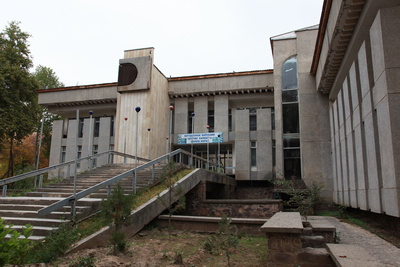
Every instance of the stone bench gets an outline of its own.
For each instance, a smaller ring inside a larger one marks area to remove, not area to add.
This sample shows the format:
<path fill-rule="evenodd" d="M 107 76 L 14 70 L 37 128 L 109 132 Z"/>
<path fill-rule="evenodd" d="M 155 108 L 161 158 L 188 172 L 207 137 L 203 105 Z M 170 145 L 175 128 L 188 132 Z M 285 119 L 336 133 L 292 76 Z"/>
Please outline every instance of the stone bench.
<path fill-rule="evenodd" d="M 282 264 L 292 264 L 296 262 L 298 253 L 302 250 L 301 237 L 303 230 L 302 220 L 299 212 L 279 212 L 274 215 L 261 227 L 261 231 L 265 233 L 268 240 L 268 264 L 271 266 Z"/>
<path fill-rule="evenodd" d="M 336 228 L 329 223 L 328 221 L 319 219 L 317 220 L 310 219 L 308 221 L 313 231 L 313 235 L 319 235 L 324 237 L 326 243 L 334 243 Z"/>
<path fill-rule="evenodd" d="M 361 247 L 356 245 L 346 244 L 327 244 L 327 249 L 331 257 L 337 266 L 341 266 L 345 267 L 350 266 L 386 266 L 381 263 L 375 259 L 365 250 Z"/>
<path fill-rule="evenodd" d="M 301 217 L 299 212 L 278 212 L 273 216 L 261 227 L 261 231 L 265 233 L 268 240 L 268 257 L 267 266 L 281 266 L 279 267 L 288 266 L 308 266 L 313 267 L 330 266 L 334 266 L 333 262 L 328 253 L 324 248 L 302 248 L 302 243 L 301 238 L 304 229 Z"/>

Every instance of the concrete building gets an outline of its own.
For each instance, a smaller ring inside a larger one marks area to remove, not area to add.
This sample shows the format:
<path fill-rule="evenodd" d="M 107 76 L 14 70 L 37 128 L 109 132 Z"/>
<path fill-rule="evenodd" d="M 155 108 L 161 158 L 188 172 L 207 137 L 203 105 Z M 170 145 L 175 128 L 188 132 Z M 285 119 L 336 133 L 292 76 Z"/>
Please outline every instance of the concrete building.
<path fill-rule="evenodd" d="M 325 182 L 324 197 L 339 204 L 400 217 L 400 160 L 397 152 L 400 145 L 399 118 L 396 114 L 399 93 L 400 69 L 400 51 L 396 46 L 400 41 L 400 0 L 325 0 L 319 25 L 275 36 L 270 39 L 275 69 L 166 78 L 153 64 L 154 48 L 127 50 L 120 61 L 118 83 L 39 90 L 39 103 L 48 107 L 49 111 L 63 116 L 63 120 L 54 122 L 50 161 L 50 165 L 74 159 L 76 135 L 78 131 L 78 156 L 83 156 L 110 150 L 135 154 L 136 129 L 138 133 L 138 156 L 152 159 L 169 152 L 168 138 L 172 120 L 172 147 L 193 151 L 197 156 L 207 157 L 207 149 L 213 162 L 219 160 L 226 172 L 234 176 L 239 182 L 269 180 L 282 176 L 288 179 L 302 179 L 308 186 L 314 178 Z M 105 155 L 95 163 L 104 164 L 107 159 Z M 79 124 L 76 123 L 76 109 L 80 110 Z M 81 163 L 80 170 L 87 170 L 87 163 Z M 89 109 L 95 111 L 91 122 L 89 115 Z M 134 110 L 140 106 L 140 113 Z"/>

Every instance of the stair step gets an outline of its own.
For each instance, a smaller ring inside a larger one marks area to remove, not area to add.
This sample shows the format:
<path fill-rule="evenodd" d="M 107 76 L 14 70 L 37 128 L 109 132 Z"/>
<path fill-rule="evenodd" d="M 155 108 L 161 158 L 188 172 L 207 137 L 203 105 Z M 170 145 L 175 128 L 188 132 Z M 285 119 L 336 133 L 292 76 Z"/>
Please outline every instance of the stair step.
<path fill-rule="evenodd" d="M 6 223 L 16 225 L 23 225 L 30 224 L 33 226 L 55 227 L 56 227 L 62 223 L 67 223 L 71 222 L 69 220 L 51 219 L 39 218 L 41 219 L 35 218 L 27 218 L 9 217 L 2 217 L 2 218 Z"/>

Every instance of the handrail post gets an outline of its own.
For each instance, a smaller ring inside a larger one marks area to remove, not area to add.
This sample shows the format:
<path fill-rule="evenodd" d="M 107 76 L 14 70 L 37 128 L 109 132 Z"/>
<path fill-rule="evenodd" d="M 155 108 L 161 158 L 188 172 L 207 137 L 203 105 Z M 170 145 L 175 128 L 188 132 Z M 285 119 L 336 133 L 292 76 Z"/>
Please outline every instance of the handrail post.
<path fill-rule="evenodd" d="M 107 196 L 109 197 L 111 194 L 111 185 L 108 185 L 107 190 Z"/>
<path fill-rule="evenodd" d="M 153 164 L 152 171 L 152 181 L 154 181 L 155 175 L 155 164 Z"/>
<path fill-rule="evenodd" d="M 134 172 L 133 177 L 132 186 L 133 194 L 136 194 L 136 177 Z M 136 168 L 135 169 L 136 171 Z"/>
<path fill-rule="evenodd" d="M 43 184 L 43 174 L 41 174 L 39 178 L 39 188 L 42 188 Z"/>
<path fill-rule="evenodd" d="M 3 186 L 2 193 L 2 197 L 6 197 L 7 188 L 7 184 L 6 184 L 4 185 Z"/>
<path fill-rule="evenodd" d="M 72 165 L 68 165 L 67 172 L 67 177 L 65 178 L 69 178 L 70 176 L 70 166 Z"/>

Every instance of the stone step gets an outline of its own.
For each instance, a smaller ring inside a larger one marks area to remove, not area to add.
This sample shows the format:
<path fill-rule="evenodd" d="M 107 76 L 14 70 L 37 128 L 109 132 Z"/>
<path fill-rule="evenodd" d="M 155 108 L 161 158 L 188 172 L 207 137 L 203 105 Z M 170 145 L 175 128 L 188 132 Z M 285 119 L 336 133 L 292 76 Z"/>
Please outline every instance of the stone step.
<path fill-rule="evenodd" d="M 343 267 L 348 266 L 384 266 L 363 248 L 359 246 L 350 244 L 327 244 L 327 249 L 331 257 L 337 266 Z"/>
<path fill-rule="evenodd" d="M 324 237 L 322 236 L 301 236 L 302 247 L 304 248 L 308 247 L 317 248 L 325 248 L 326 246 L 326 242 Z"/>
<path fill-rule="evenodd" d="M 36 236 L 33 235 L 31 236 L 27 239 L 34 241 L 39 241 L 44 239 L 45 238 L 47 237 L 43 236 Z M 9 240 L 11 237 L 11 235 L 9 234 L 7 234 L 4 239 L 7 240 Z M 25 238 L 22 234 L 19 238 L 19 239 L 23 239 Z"/>
<path fill-rule="evenodd" d="M 47 206 L 60 200 L 64 199 L 65 198 L 55 197 L 32 197 L 25 196 L 21 197 L 0 197 L 0 204 L 17 204 L 22 205 L 20 204 L 37 205 L 45 205 Z M 100 198 L 83 198 L 77 201 L 77 206 L 90 206 L 97 203 L 98 204 L 100 203 L 102 199 Z"/>
<path fill-rule="evenodd" d="M 47 207 L 47 205 L 39 205 L 19 204 L 0 204 L 0 210 L 18 210 L 33 211 L 37 211 L 43 208 Z M 76 206 L 76 210 L 79 211 L 83 211 L 87 210 L 91 208 L 90 206 Z M 58 211 L 70 212 L 71 208 L 70 206 L 66 206 L 61 210 Z"/>
<path fill-rule="evenodd" d="M 33 226 L 32 235 L 35 236 L 47 236 L 51 231 L 56 230 L 59 228 L 57 227 L 51 227 L 37 226 Z M 23 229 L 27 227 L 25 226 L 17 225 L 13 225 L 11 228 L 22 234 L 23 234 Z"/>
<path fill-rule="evenodd" d="M 1 217 L 10 217 L 29 218 L 38 218 L 38 213 L 37 211 L 17 210 L 0 210 L 0 213 Z M 55 211 L 45 216 L 45 218 L 50 219 L 63 219 L 70 218 L 71 214 L 70 212 L 63 212 Z M 76 212 L 77 216 L 81 215 L 83 213 L 78 211 Z"/>
<path fill-rule="evenodd" d="M 2 219 L 7 223 L 5 224 L 21 225 L 25 225 L 30 224 L 33 226 L 55 227 L 57 227 L 62 223 L 68 223 L 71 221 L 67 220 L 54 219 L 38 218 L 28 218 L 8 217 L 2 217 Z"/>

